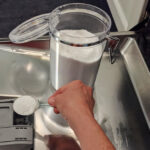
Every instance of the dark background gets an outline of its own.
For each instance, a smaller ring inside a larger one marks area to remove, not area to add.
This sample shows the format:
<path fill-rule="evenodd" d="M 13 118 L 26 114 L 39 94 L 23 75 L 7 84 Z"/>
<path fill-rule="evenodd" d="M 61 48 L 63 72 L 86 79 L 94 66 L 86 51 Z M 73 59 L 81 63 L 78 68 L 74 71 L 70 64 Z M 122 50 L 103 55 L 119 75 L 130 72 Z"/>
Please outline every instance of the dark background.
<path fill-rule="evenodd" d="M 106 0 L 0 0 L 0 37 L 8 37 L 9 32 L 13 29 L 18 25 L 24 21 L 34 16 L 50 12 L 55 8 L 60 5 L 68 3 L 75 2 L 88 3 L 99 7 L 107 12 L 111 17 L 112 19 L 111 13 L 107 4 Z M 116 28 L 113 19 L 112 20 L 112 26 L 111 31 L 116 31 Z"/>

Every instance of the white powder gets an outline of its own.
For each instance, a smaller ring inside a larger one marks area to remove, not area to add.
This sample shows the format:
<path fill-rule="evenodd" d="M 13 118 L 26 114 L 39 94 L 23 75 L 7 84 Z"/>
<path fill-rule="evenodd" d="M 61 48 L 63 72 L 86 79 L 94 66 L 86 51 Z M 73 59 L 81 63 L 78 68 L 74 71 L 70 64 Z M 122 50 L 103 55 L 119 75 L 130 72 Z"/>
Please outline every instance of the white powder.
<path fill-rule="evenodd" d="M 51 81 L 54 88 L 57 89 L 69 82 L 75 80 L 81 80 L 86 84 L 92 87 L 96 77 L 96 76 L 99 65 L 100 59 L 102 55 L 103 49 L 102 44 L 98 44 L 93 46 L 83 47 L 78 47 L 67 45 L 55 40 L 54 38 L 51 38 L 50 48 L 50 59 Z M 98 37 L 88 38 L 82 38 L 85 37 L 89 37 L 94 36 L 94 34 L 89 32 L 86 30 L 62 30 L 59 32 L 59 36 L 65 41 L 75 44 L 79 43 L 81 44 L 88 43 L 92 43 L 98 41 Z M 65 35 L 69 35 L 73 37 L 77 36 L 80 38 L 71 38 Z"/>
<path fill-rule="evenodd" d="M 14 111 L 15 111 L 17 114 L 22 115 L 24 116 L 33 114 L 35 110 L 39 107 L 39 102 L 32 97 L 30 96 L 23 96 L 18 98 L 17 98 L 14 103 L 13 106 Z"/>

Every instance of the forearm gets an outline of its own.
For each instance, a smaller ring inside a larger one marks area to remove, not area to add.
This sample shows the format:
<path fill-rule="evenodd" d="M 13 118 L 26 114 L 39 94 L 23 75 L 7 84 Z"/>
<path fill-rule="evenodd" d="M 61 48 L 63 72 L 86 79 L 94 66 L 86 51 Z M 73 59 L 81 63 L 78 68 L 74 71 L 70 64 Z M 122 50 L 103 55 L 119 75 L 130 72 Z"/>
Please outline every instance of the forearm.
<path fill-rule="evenodd" d="M 71 122 L 71 125 L 80 142 L 82 150 L 115 150 L 115 149 L 101 128 L 93 117 L 93 116 L 88 115 L 78 116 L 76 114 L 76 118 Z"/>

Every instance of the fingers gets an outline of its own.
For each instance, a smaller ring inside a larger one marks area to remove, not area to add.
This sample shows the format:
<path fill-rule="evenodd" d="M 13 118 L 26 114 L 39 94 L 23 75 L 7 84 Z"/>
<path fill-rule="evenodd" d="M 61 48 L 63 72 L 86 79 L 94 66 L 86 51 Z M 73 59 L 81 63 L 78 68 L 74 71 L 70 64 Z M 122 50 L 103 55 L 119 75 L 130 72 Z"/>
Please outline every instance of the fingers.
<path fill-rule="evenodd" d="M 89 94 L 90 94 L 91 97 L 93 97 L 93 91 L 91 87 L 90 86 L 86 86 Z"/>
<path fill-rule="evenodd" d="M 93 90 L 90 86 L 86 86 L 87 90 L 88 95 L 89 94 L 90 98 L 89 105 L 92 112 L 93 110 L 93 106 L 94 108 L 95 101 L 93 97 Z"/>
<path fill-rule="evenodd" d="M 54 97 L 50 97 L 48 100 L 49 105 L 53 107 L 55 107 L 55 98 Z"/>
<path fill-rule="evenodd" d="M 55 105 L 55 97 L 60 94 L 64 91 L 61 87 L 60 89 L 57 90 L 53 95 L 48 98 L 48 102 L 50 106 L 51 105 L 53 108 Z"/>
<path fill-rule="evenodd" d="M 53 107 L 54 107 L 54 112 L 57 114 L 59 114 L 59 112 L 57 108 L 56 107 L 55 102 L 55 98 L 53 97 L 51 98 L 49 98 L 48 101 L 49 105 Z"/>
<path fill-rule="evenodd" d="M 72 103 L 76 105 L 83 104 L 83 105 L 87 103 L 86 107 L 87 106 L 92 112 L 94 104 L 92 88 L 91 87 L 86 85 L 82 82 L 78 80 L 76 80 L 67 84 L 58 90 L 50 97 L 49 97 L 48 101 L 49 105 L 50 105 L 54 108 L 54 112 L 57 114 L 60 113 L 69 115 L 66 113 L 64 113 L 66 109 L 65 108 L 69 109 L 71 107 L 72 109 Z M 70 102 L 70 98 L 72 95 L 75 96 L 71 98 L 72 100 L 72 102 Z M 74 99 L 81 100 L 76 102 L 76 100 Z M 83 99 L 83 103 L 82 101 Z M 62 102 L 63 101 L 65 102 Z"/>
<path fill-rule="evenodd" d="M 54 108 L 54 112 L 57 114 L 59 114 L 59 112 L 55 106 Z"/>

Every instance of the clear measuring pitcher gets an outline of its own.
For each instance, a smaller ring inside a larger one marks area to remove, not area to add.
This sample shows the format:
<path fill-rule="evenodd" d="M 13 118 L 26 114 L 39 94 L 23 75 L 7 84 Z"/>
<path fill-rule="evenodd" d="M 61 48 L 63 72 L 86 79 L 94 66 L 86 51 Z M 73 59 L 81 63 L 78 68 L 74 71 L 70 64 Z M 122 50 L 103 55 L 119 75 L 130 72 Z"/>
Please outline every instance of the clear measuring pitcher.
<path fill-rule="evenodd" d="M 51 13 L 38 16 L 31 19 L 23 23 L 11 32 L 9 36 L 12 41 L 16 43 L 23 43 L 37 38 L 49 32 L 50 34 L 50 77 L 52 85 L 56 90 L 71 81 L 76 80 L 80 80 L 89 86 L 93 87 L 95 81 L 99 66 L 102 54 L 105 48 L 106 44 L 106 37 L 109 33 L 111 25 L 111 20 L 107 13 L 97 7 L 88 4 L 80 3 L 72 3 L 64 5 L 55 8 Z"/>

